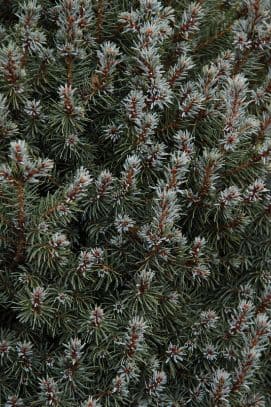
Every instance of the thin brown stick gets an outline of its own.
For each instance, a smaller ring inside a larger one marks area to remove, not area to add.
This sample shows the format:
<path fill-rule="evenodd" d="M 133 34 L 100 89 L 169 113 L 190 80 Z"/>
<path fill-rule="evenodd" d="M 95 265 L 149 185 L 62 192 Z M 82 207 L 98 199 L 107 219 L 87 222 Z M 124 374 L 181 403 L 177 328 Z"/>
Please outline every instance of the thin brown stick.
<path fill-rule="evenodd" d="M 68 86 L 70 86 L 72 85 L 73 77 L 73 57 L 69 55 L 66 59 L 67 75 L 67 82 Z"/>
<path fill-rule="evenodd" d="M 97 27 L 96 32 L 96 39 L 98 43 L 101 43 L 102 41 L 102 29 L 104 21 L 104 0 L 98 0 L 97 14 L 96 27 Z"/>
<path fill-rule="evenodd" d="M 24 185 L 22 181 L 17 181 L 15 185 L 17 190 L 18 198 L 18 242 L 14 259 L 14 263 L 16 264 L 21 263 L 24 257 L 24 251 L 26 242 L 25 241 L 25 222 L 26 218 L 25 213 L 25 196 Z"/>

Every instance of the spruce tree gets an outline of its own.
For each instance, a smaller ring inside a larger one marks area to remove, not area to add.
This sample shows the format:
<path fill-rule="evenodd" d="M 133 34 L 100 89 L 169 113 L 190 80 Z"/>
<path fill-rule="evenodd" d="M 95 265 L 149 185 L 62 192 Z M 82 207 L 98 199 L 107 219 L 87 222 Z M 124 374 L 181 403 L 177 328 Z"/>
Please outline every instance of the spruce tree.
<path fill-rule="evenodd" d="M 271 117 L 271 0 L 21 0 L 0 0 L 0 311 L 0 407 L 115 407 L 120 406 L 271 407 L 270 345 L 271 327 L 271 212 L 270 189 Z"/>

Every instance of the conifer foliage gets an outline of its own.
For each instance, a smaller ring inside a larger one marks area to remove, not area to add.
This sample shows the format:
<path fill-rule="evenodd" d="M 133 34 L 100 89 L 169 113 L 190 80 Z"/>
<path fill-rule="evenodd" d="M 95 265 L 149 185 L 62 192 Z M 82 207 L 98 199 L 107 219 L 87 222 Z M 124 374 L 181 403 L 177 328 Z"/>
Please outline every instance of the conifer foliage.
<path fill-rule="evenodd" d="M 124 406 L 267 407 L 271 405 L 270 343 L 271 331 L 271 213 L 270 190 L 271 116 L 271 9 L 269 0 L 134 0 L 13 0 L 0 0 L 0 371 L 0 405 L 6 407 L 111 407 Z"/>

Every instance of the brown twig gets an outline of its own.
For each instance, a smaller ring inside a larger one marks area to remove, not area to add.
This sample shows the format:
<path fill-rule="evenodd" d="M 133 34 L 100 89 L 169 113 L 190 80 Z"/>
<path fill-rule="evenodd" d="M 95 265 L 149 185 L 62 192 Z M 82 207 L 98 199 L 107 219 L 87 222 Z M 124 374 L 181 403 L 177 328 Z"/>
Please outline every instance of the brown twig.
<path fill-rule="evenodd" d="M 67 82 L 68 86 L 70 86 L 72 85 L 73 75 L 73 57 L 69 55 L 69 57 L 68 55 L 66 59 L 67 73 Z"/>
<path fill-rule="evenodd" d="M 102 41 L 102 30 L 104 19 L 104 0 L 98 0 L 97 16 L 96 29 L 96 39 L 98 43 L 101 43 Z"/>
<path fill-rule="evenodd" d="M 223 175 L 226 176 L 238 173 L 250 167 L 252 167 L 261 161 L 262 158 L 266 157 L 270 154 L 271 150 L 271 148 L 268 149 L 268 150 L 263 153 L 259 154 L 255 154 L 252 158 L 251 157 L 248 161 L 244 162 L 233 168 L 225 171 Z"/>
<path fill-rule="evenodd" d="M 14 263 L 17 264 L 21 262 L 24 258 L 24 251 L 26 242 L 25 241 L 25 222 L 26 218 L 25 213 L 25 196 L 24 185 L 22 181 L 17 181 L 15 185 L 16 185 L 17 192 L 18 196 L 18 207 L 19 205 L 18 214 L 18 241 L 16 249 L 16 251 L 14 259 Z"/>
<path fill-rule="evenodd" d="M 205 198 L 209 191 L 211 186 L 211 178 L 215 167 L 215 163 L 213 161 L 207 164 L 209 165 L 206 166 L 204 175 L 202 185 L 200 189 L 199 193 L 200 203 Z"/>

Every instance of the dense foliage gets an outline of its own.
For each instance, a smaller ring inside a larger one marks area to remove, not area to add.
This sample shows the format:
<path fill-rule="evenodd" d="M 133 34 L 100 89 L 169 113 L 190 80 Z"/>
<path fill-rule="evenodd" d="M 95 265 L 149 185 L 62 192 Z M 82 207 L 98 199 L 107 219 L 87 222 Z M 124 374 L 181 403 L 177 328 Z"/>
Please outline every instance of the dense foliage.
<path fill-rule="evenodd" d="M 0 311 L 0 405 L 7 407 L 89 407 L 126 406 L 267 407 L 271 405 L 270 343 L 271 329 L 271 250 L 269 157 L 271 152 L 271 70 L 271 9 L 269 0 L 163 0 L 22 0 L 0 0 Z"/>

